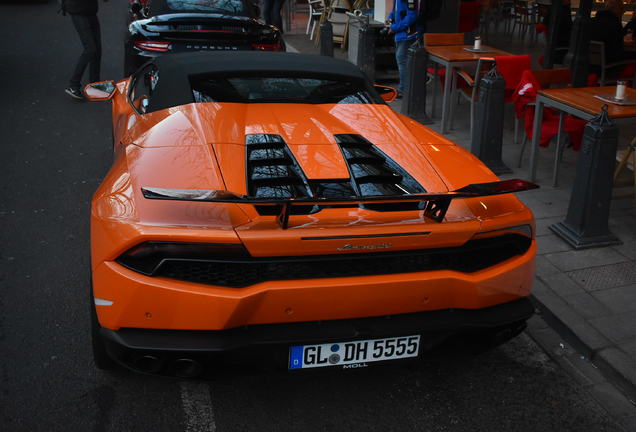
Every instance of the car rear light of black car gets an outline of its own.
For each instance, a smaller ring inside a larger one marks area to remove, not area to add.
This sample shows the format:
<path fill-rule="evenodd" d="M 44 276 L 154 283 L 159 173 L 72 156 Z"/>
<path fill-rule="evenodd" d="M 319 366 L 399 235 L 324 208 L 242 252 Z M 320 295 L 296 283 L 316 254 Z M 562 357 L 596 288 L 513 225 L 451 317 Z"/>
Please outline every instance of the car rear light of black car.
<path fill-rule="evenodd" d="M 147 51 L 160 52 L 166 52 L 170 50 L 171 46 L 170 42 L 156 41 L 135 41 L 134 46 L 139 49 Z"/>
<path fill-rule="evenodd" d="M 262 44 L 258 43 L 260 44 L 252 44 L 252 48 L 255 50 L 268 51 L 283 51 L 282 47 L 279 43 L 271 44 Z"/>
<path fill-rule="evenodd" d="M 164 260 L 180 260 L 213 262 L 217 260 L 222 261 L 247 259 L 251 257 L 249 253 L 242 244 L 219 244 L 197 243 L 177 243 L 153 241 L 148 241 L 133 247 L 128 250 L 116 259 L 116 262 L 130 269 L 146 275 L 153 274 L 157 268 L 161 265 Z"/>

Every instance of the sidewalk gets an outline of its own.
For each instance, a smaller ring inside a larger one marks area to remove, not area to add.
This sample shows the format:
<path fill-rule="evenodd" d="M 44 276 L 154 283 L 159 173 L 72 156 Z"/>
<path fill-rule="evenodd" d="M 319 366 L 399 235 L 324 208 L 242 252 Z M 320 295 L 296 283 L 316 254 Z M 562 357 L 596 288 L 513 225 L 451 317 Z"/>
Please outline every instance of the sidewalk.
<path fill-rule="evenodd" d="M 611 231 L 623 241 L 623 245 L 583 250 L 575 250 L 549 230 L 550 225 L 565 220 L 578 157 L 578 153 L 569 148 L 565 150 L 557 188 L 552 187 L 552 167 L 554 156 L 554 142 L 549 147 L 540 149 L 537 179 L 540 189 L 522 193 L 517 196 L 533 210 L 536 219 L 538 248 L 536 276 L 532 297 L 544 319 L 627 394 L 632 401 L 636 401 L 636 202 L 632 185 L 615 188 L 609 223 Z M 514 172 L 501 178 L 528 178 L 528 148 L 525 154 L 521 168 L 516 168 L 520 145 L 513 143 L 513 116 L 511 107 L 507 107 L 504 128 L 503 160 Z M 470 146 L 468 105 L 464 103 L 456 110 L 454 129 L 445 135 L 466 149 Z M 510 41 L 508 37 L 491 37 L 488 44 L 515 54 L 531 53 L 535 64 L 544 45 Z M 319 51 L 304 33 L 302 26 L 297 26 L 285 35 L 289 50 L 318 55 Z M 620 131 L 619 148 L 624 148 L 636 133 L 636 120 L 617 121 Z M 345 58 L 347 53 L 334 46 L 334 57 Z M 436 122 L 427 126 L 439 131 L 439 117 Z M 400 113 L 400 100 L 391 107 Z M 629 179 L 632 173 L 628 171 L 624 175 Z"/>

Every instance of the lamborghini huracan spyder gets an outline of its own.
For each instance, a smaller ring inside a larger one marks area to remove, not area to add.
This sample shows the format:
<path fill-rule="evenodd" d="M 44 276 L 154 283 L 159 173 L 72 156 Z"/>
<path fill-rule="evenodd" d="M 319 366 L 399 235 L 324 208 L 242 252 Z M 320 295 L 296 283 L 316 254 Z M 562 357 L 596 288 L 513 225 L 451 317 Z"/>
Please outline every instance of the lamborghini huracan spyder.
<path fill-rule="evenodd" d="M 385 101 L 395 96 L 395 90 L 372 86 L 356 66 L 333 58 L 274 52 L 188 53 L 158 57 L 128 79 L 89 84 L 84 91 L 89 100 L 112 100 L 114 164 L 93 197 L 91 219 L 93 341 L 96 364 L 105 369 L 116 363 L 149 372 L 191 377 L 212 370 L 215 362 L 253 362 L 297 370 L 326 366 L 352 368 L 374 365 L 379 361 L 413 359 L 443 341 L 461 334 L 500 342 L 519 333 L 534 310 L 529 301 L 536 251 L 533 214 L 512 193 L 537 187 L 522 180 L 500 180 L 473 155 L 432 130 L 393 111 Z"/>

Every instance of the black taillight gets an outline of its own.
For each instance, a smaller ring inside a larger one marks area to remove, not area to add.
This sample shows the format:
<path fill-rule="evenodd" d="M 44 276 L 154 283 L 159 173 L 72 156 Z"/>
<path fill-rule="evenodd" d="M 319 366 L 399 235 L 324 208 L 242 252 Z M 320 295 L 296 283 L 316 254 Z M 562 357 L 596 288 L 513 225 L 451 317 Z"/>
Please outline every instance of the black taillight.
<path fill-rule="evenodd" d="M 152 275 L 165 260 L 182 260 L 195 261 L 200 260 L 209 261 L 221 261 L 246 259 L 251 257 L 249 253 L 242 244 L 218 244 L 196 243 L 180 243 L 148 241 L 140 244 L 131 248 L 117 258 L 116 262 L 132 270 L 148 275 Z"/>

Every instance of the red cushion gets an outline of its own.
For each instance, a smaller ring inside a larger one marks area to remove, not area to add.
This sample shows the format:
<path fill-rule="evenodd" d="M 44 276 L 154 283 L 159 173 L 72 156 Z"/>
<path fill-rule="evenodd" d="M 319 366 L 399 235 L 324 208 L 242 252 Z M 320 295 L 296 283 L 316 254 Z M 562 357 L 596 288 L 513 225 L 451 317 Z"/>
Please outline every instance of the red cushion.
<path fill-rule="evenodd" d="M 437 73 L 440 78 L 446 77 L 445 76 L 445 68 L 438 68 Z M 427 67 L 427 72 L 432 75 L 435 73 L 435 69 L 433 67 L 429 67 L 428 69 Z"/>
<path fill-rule="evenodd" d="M 503 77 L 505 81 L 505 90 L 514 90 L 520 81 L 522 73 L 526 70 L 529 70 L 531 66 L 531 60 L 529 55 L 516 55 L 514 56 L 498 56 L 494 57 L 496 62 L 497 70 Z"/>

